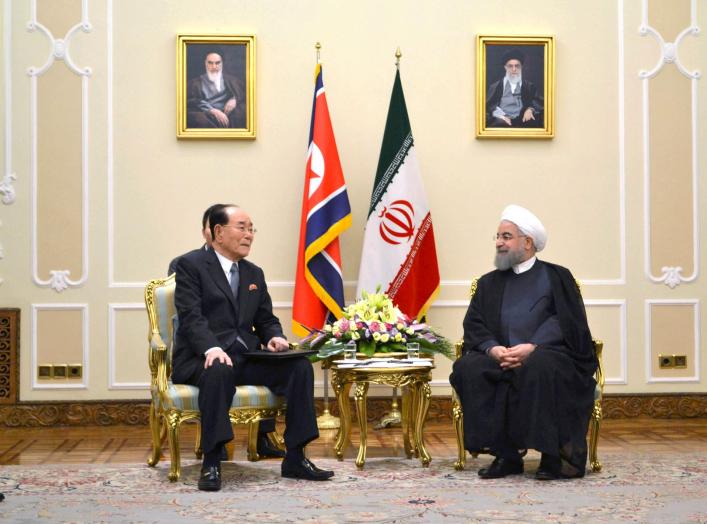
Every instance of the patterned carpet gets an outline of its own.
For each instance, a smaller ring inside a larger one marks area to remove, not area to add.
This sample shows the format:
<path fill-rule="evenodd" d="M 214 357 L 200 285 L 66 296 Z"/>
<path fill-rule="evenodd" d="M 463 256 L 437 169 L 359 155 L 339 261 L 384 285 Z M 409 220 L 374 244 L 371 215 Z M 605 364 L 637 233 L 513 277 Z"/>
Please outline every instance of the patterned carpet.
<path fill-rule="evenodd" d="M 364 471 L 357 471 L 352 459 L 341 463 L 330 459 L 317 459 L 317 465 L 336 470 L 334 481 L 320 483 L 281 479 L 278 461 L 224 463 L 224 489 L 218 493 L 200 493 L 195 486 L 200 464 L 193 461 L 184 461 L 181 481 L 172 484 L 166 479 L 167 463 L 151 468 L 140 464 L 19 466 L 0 467 L 0 489 L 7 497 L 0 505 L 0 521 L 5 523 L 68 522 L 307 522 L 316 523 L 365 522 L 389 523 L 406 522 L 573 522 L 707 523 L 707 458 L 703 454 L 673 455 L 669 458 L 637 455 L 627 459 L 617 455 L 602 457 L 604 470 L 578 480 L 539 483 L 532 478 L 538 459 L 526 460 L 526 474 L 504 479 L 481 481 L 475 470 L 488 462 L 489 458 L 469 459 L 466 471 L 454 472 L 451 459 L 434 459 L 429 469 L 423 469 L 418 461 L 399 458 L 368 460 Z"/>

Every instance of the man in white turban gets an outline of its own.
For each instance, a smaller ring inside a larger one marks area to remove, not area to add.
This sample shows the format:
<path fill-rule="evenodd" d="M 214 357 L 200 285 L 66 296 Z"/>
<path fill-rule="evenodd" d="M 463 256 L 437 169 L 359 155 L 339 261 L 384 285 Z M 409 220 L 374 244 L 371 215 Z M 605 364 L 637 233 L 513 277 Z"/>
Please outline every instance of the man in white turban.
<path fill-rule="evenodd" d="M 587 453 L 586 434 L 593 403 L 597 362 L 582 300 L 574 278 L 568 269 L 536 258 L 536 253 L 545 247 L 547 234 L 541 222 L 530 210 L 511 204 L 503 211 L 495 239 L 496 250 L 495 265 L 497 269 L 480 278 L 463 323 L 464 335 L 463 356 L 455 362 L 450 381 L 460 398 L 464 414 L 464 447 L 471 452 L 489 452 L 496 457 L 490 465 L 479 470 L 481 478 L 487 479 L 522 473 L 524 469 L 522 456 L 527 448 L 541 451 L 541 461 L 534 477 L 539 480 L 580 477 L 585 473 Z"/>

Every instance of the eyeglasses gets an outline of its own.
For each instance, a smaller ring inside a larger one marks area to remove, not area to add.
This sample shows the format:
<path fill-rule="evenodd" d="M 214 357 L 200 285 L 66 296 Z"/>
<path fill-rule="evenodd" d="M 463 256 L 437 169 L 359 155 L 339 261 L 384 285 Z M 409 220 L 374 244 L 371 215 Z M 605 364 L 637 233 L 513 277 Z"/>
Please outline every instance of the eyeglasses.
<path fill-rule="evenodd" d="M 493 236 L 493 240 L 496 242 L 500 240 L 504 242 L 508 242 L 514 239 L 515 238 L 526 237 L 527 235 L 520 234 L 516 236 L 515 236 L 510 233 L 504 232 L 506 233 L 498 233 Z"/>
<path fill-rule="evenodd" d="M 230 227 L 235 229 L 244 234 L 247 233 L 253 235 L 257 233 L 257 229 L 251 226 L 252 227 L 246 227 L 242 225 L 236 225 L 224 224 L 223 227 Z"/>

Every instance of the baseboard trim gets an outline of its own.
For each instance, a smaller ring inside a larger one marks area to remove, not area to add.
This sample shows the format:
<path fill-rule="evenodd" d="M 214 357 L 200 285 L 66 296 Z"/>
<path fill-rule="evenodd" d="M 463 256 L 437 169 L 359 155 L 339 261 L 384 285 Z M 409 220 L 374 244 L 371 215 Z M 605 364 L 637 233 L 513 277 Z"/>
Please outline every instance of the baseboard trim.
<path fill-rule="evenodd" d="M 11 405 L 0 405 L 0 427 L 98 426 L 127 425 L 149 425 L 149 403 L 143 400 L 129 401 L 40 402 L 21 402 Z M 707 418 L 707 394 L 656 394 L 612 395 L 606 394 L 603 401 L 604 417 L 608 419 L 641 418 Z M 444 396 L 432 397 L 428 414 L 428 420 L 438 422 L 451 421 L 451 398 Z M 378 421 L 391 410 L 391 399 L 387 397 L 375 397 L 368 400 L 368 415 L 369 423 Z M 338 416 L 338 407 L 335 401 L 330 400 L 329 408 L 332 415 Z M 315 399 L 317 410 L 320 414 L 324 408 L 323 399 Z M 356 413 L 352 402 L 352 413 Z"/>

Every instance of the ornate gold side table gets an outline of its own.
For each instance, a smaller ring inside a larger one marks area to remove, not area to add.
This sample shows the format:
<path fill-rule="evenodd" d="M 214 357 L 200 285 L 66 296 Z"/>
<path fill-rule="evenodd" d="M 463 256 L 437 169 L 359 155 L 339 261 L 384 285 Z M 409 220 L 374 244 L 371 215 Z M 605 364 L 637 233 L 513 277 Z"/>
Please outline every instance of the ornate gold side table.
<path fill-rule="evenodd" d="M 331 382 L 339 405 L 341 425 L 338 432 L 334 448 L 337 458 L 342 461 L 345 449 L 350 442 L 351 420 L 349 397 L 351 386 L 355 385 L 354 396 L 360 431 L 360 445 L 355 465 L 360 469 L 364 467 L 367 445 L 367 408 L 366 403 L 369 384 L 379 384 L 402 388 L 402 427 L 405 453 L 408 458 L 419 457 L 423 467 L 427 467 L 432 459 L 425 447 L 423 437 L 423 429 L 430 402 L 431 389 L 429 384 L 434 363 L 430 366 L 402 364 L 391 367 L 378 367 L 374 365 L 361 365 L 354 367 L 332 362 L 330 368 L 332 373 Z"/>

